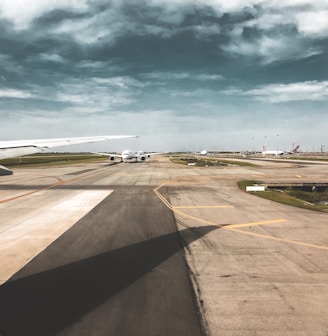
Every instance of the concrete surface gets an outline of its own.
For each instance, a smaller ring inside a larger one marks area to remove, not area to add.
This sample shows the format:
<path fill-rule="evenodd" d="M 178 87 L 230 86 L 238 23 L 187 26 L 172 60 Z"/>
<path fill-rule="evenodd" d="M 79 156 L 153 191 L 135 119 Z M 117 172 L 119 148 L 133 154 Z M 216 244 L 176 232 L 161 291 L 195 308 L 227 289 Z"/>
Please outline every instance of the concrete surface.
<path fill-rule="evenodd" d="M 0 330 L 8 335 L 108 335 L 110 329 L 113 335 L 199 335 L 205 331 L 207 335 L 314 335 L 327 336 L 328 332 L 328 214 L 308 211 L 274 203 L 240 191 L 235 183 L 242 179 L 270 180 L 326 180 L 328 166 L 302 163 L 276 162 L 260 162 L 258 167 L 203 168 L 176 166 L 162 156 L 145 163 L 110 165 L 106 163 L 35 169 L 19 169 L 11 176 L 5 176 L 0 179 L 0 207 L 1 273 L 3 282 L 12 275 L 11 279 L 0 287 Z M 24 263 L 24 257 L 27 265 L 15 273 Z M 176 232 L 176 223 L 180 233 L 180 239 Z"/>

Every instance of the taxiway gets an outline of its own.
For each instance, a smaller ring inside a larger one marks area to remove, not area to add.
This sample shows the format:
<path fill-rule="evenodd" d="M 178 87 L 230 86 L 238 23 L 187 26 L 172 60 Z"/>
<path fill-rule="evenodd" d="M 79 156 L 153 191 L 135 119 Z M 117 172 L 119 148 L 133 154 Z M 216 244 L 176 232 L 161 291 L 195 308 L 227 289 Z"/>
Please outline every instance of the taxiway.
<path fill-rule="evenodd" d="M 1 222 L 0 227 L 0 280 L 0 334 L 7 335 L 160 335 L 326 335 L 328 331 L 327 315 L 328 311 L 328 215 L 274 203 L 240 191 L 235 183 L 240 179 L 271 180 L 293 180 L 326 179 L 328 166 L 272 162 L 260 163 L 258 167 L 197 168 L 175 165 L 163 156 L 145 163 L 112 165 L 104 163 L 32 169 L 17 169 L 13 176 L 2 177 L 0 181 Z"/>

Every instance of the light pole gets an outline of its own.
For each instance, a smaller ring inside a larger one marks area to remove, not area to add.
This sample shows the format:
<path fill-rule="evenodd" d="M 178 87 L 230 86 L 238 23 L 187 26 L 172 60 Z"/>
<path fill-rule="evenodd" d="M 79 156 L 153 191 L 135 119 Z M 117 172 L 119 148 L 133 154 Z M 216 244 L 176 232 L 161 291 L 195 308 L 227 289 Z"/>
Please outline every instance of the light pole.
<path fill-rule="evenodd" d="M 276 135 L 277 139 L 277 154 L 278 152 L 278 140 L 279 134 Z"/>

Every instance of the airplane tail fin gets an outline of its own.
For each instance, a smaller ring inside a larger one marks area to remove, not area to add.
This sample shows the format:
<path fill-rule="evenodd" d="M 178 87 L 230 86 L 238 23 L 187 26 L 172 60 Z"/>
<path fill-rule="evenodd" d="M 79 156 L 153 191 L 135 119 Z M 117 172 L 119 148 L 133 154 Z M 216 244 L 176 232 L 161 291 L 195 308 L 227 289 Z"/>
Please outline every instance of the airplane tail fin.
<path fill-rule="evenodd" d="M 292 148 L 292 153 L 298 153 L 299 151 L 299 149 L 300 145 L 297 145 L 293 150 Z"/>
<path fill-rule="evenodd" d="M 293 154 L 300 153 L 299 149 L 300 145 L 297 145 L 297 146 L 293 148 L 293 149 L 289 151 L 285 151 L 285 154 Z"/>

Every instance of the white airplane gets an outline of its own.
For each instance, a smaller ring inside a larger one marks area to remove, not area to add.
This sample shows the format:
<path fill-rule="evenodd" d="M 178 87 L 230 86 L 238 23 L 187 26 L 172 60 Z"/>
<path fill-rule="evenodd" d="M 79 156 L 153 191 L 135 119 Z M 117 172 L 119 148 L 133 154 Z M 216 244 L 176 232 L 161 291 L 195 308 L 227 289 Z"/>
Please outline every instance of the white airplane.
<path fill-rule="evenodd" d="M 127 162 L 133 160 L 136 162 L 140 161 L 144 161 L 152 156 L 162 154 L 164 153 L 156 152 L 146 153 L 142 151 L 134 151 L 130 149 L 126 149 L 128 150 L 124 150 L 121 154 L 116 154 L 104 153 L 94 152 L 94 154 L 108 156 L 110 160 L 114 161 L 116 157 L 120 158 L 122 162 Z"/>
<path fill-rule="evenodd" d="M 31 154 L 39 153 L 44 151 L 49 148 L 59 147 L 78 144 L 91 143 L 115 139 L 126 138 L 134 138 L 138 136 L 132 135 L 105 135 L 103 136 L 77 137 L 65 138 L 40 139 L 24 140 L 4 141 L 0 141 L 0 160 L 9 158 L 18 157 Z M 8 175 L 12 174 L 12 171 L 0 165 L 0 175 Z"/>
<path fill-rule="evenodd" d="M 190 154 L 194 155 L 198 155 L 205 156 L 209 153 L 208 152 L 207 150 L 202 150 L 199 152 L 193 152 Z"/>
<path fill-rule="evenodd" d="M 263 156 L 268 155 L 272 155 L 279 156 L 284 154 L 284 151 L 276 150 L 263 150 L 262 153 Z"/>
<path fill-rule="evenodd" d="M 270 155 L 281 156 L 285 154 L 294 154 L 299 153 L 299 149 L 300 145 L 297 145 L 296 147 L 289 151 L 271 150 L 266 150 L 264 145 L 264 150 L 262 151 L 262 155 Z"/>

